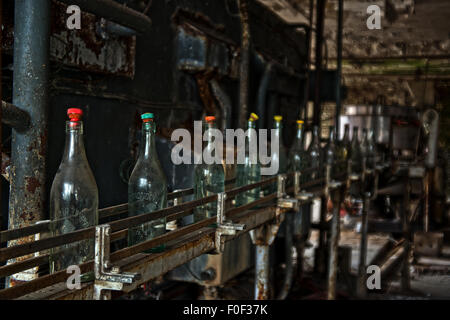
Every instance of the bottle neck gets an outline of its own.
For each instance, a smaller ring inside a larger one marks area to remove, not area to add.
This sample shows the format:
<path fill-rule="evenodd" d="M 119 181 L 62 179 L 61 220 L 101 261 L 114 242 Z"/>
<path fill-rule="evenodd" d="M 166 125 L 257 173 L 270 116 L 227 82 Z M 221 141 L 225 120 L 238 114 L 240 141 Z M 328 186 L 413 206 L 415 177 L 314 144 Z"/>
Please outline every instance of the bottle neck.
<path fill-rule="evenodd" d="M 357 143 L 358 141 L 358 130 L 356 127 L 353 131 L 352 137 L 352 141 L 353 143 Z"/>
<path fill-rule="evenodd" d="M 298 125 L 296 136 L 296 139 L 301 141 L 302 139 L 303 134 L 303 130 L 302 125 Z"/>
<path fill-rule="evenodd" d="M 329 130 L 330 130 L 329 133 L 329 138 L 328 140 L 330 144 L 334 144 L 335 140 L 335 131 L 333 127 L 330 127 Z"/>
<path fill-rule="evenodd" d="M 345 126 L 344 134 L 343 139 L 344 142 L 348 142 L 349 140 L 349 127 L 347 126 Z"/>
<path fill-rule="evenodd" d="M 312 139 L 313 145 L 317 145 L 318 147 L 320 145 L 319 136 L 319 132 L 318 127 L 314 127 L 313 130 L 313 137 Z"/>
<path fill-rule="evenodd" d="M 211 122 L 210 123 L 206 123 L 205 127 L 206 137 L 207 137 L 206 144 L 206 149 L 210 150 L 214 149 L 214 142 L 215 138 L 214 133 L 214 129 L 216 129 L 215 123 Z"/>
<path fill-rule="evenodd" d="M 369 142 L 368 141 L 368 137 L 366 129 L 365 131 L 364 129 L 363 134 L 362 141 L 365 143 Z"/>
<path fill-rule="evenodd" d="M 83 125 L 82 121 L 66 121 L 66 136 L 65 149 L 63 159 L 70 161 L 79 158 L 86 159 L 84 144 L 83 139 Z"/>
<path fill-rule="evenodd" d="M 152 122 L 144 122 L 143 125 L 142 129 L 141 146 L 140 155 L 139 157 L 143 159 L 147 159 L 151 158 L 152 154 L 156 154 L 155 133 L 155 124 Z"/>
<path fill-rule="evenodd" d="M 282 125 L 281 122 L 275 121 L 274 120 L 274 124 L 273 128 L 276 130 L 276 134 L 279 135 L 281 134 Z"/>

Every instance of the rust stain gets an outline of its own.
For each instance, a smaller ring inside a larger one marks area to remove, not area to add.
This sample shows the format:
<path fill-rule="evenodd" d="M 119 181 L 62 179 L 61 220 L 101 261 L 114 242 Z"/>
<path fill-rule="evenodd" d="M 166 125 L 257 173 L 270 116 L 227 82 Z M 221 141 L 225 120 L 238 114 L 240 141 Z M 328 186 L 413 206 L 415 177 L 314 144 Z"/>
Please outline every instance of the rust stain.
<path fill-rule="evenodd" d="M 34 177 L 26 177 L 26 185 L 25 183 L 26 189 L 27 191 L 33 194 L 35 193 L 36 189 L 40 187 L 41 185 L 39 181 Z"/>

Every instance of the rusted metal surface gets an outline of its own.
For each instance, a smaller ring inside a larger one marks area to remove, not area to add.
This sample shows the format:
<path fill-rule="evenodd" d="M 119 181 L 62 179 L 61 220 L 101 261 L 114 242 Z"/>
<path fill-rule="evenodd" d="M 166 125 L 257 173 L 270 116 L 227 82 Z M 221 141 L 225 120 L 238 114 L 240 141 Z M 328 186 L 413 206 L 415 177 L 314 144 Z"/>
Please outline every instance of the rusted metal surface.
<path fill-rule="evenodd" d="M 320 125 L 321 107 L 321 101 L 320 90 L 321 86 L 322 64 L 322 54 L 324 37 L 323 36 L 324 28 L 325 12 L 326 0 L 317 0 L 316 19 L 316 31 L 315 54 L 315 65 L 316 77 L 314 91 L 314 122 L 313 120 L 314 125 Z"/>
<path fill-rule="evenodd" d="M 248 0 L 238 0 L 239 10 L 240 14 L 241 28 L 241 41 L 240 64 L 239 94 L 239 120 L 238 127 L 244 129 L 247 120 L 248 114 L 248 106 L 249 71 L 250 47 L 250 30 L 249 23 Z"/>
<path fill-rule="evenodd" d="M 256 245 L 256 251 L 255 274 L 256 274 L 255 281 L 255 300 L 265 300 L 269 299 L 269 249 L 269 245 Z"/>
<path fill-rule="evenodd" d="M 338 270 L 338 253 L 340 234 L 340 212 L 342 197 L 342 191 L 340 187 L 338 190 L 332 191 L 332 198 L 333 204 L 331 226 L 330 238 L 328 250 L 328 265 L 327 288 L 327 296 L 328 300 L 332 300 L 336 299 L 337 272 Z"/>
<path fill-rule="evenodd" d="M 2 85 L 2 57 L 3 51 L 2 53 L 3 41 L 3 8 L 2 10 L 3 5 L 4 4 L 0 3 L 0 56 L 0 101 L 2 101 L 2 107 L 0 111 L 0 161 L 1 169 L 3 169 L 3 154 L 2 149 L 3 151 L 2 140 L 2 132 L 3 114 Z M 0 208 L 2 208 L 2 183 L 0 180 Z M 3 228 L 3 214 L 0 214 L 0 230 L 4 229 Z M 3 170 L 1 170 L 1 173 L 3 173 Z"/>
<path fill-rule="evenodd" d="M 167 248 L 164 252 L 156 254 L 138 254 L 123 260 L 123 255 L 115 253 L 111 254 L 111 261 L 120 265 L 121 269 L 127 272 L 137 272 L 141 274 L 143 278 L 131 285 L 124 286 L 124 292 L 128 292 L 134 290 L 139 285 L 157 277 L 190 260 L 202 254 L 213 250 L 215 246 L 214 235 L 215 230 L 212 228 L 203 228 L 184 235 L 179 235 L 167 243 Z M 6 290 L 0 291 L 0 299 L 15 299 L 23 296 L 28 298 L 39 299 L 46 299 L 50 298 L 59 299 L 92 299 L 93 295 L 93 282 L 83 285 L 80 290 L 67 290 L 64 283 L 70 275 L 63 270 L 57 273 L 39 278 L 38 279 Z M 246 224 L 250 230 L 274 219 L 278 215 L 274 207 L 267 207 L 267 208 L 251 211 L 241 213 L 241 215 L 236 217 L 236 222 Z M 93 260 L 80 265 L 82 273 L 93 270 Z M 231 240 L 242 235 L 249 230 L 244 230 L 225 240 Z M 52 290 L 44 290 L 44 288 L 52 286 Z M 33 293 L 41 290 L 41 294 L 35 294 Z M 118 257 L 122 261 L 116 261 Z"/>
<path fill-rule="evenodd" d="M 50 0 L 29 1 L 21 0 L 15 2 L 14 55 L 13 104 L 21 106 L 30 115 L 31 121 L 30 129 L 25 133 L 21 133 L 16 130 L 12 129 L 10 180 L 9 218 L 9 230 L 29 225 L 44 218 L 45 183 L 47 140 L 48 73 L 49 63 Z M 9 246 L 34 241 L 33 236 L 9 242 Z M 35 277 L 35 273 L 25 274 L 17 275 L 17 280 L 27 280 Z"/>
<path fill-rule="evenodd" d="M 4 101 L 1 101 L 1 105 L 0 116 L 1 122 L 15 129 L 19 132 L 22 132 L 29 128 L 30 120 L 29 114 L 25 111 L 14 105 Z"/>
<path fill-rule="evenodd" d="M 134 36 L 116 36 L 105 39 L 97 34 L 97 26 L 100 24 L 101 18 L 90 13 L 82 12 L 81 17 L 81 29 L 67 30 L 66 23 L 67 16 L 66 11 L 67 5 L 56 2 L 52 2 L 52 7 L 50 49 L 51 59 L 62 63 L 69 66 L 80 68 L 80 70 L 126 76 L 130 78 L 134 78 L 135 66 L 135 52 L 136 40 Z M 74 4 L 72 0 L 69 4 Z"/>
<path fill-rule="evenodd" d="M 143 13 L 136 11 L 113 0 L 59 0 L 69 5 L 78 5 L 83 10 L 113 21 L 117 23 L 143 33 L 149 30 L 151 26 L 151 19 Z"/>

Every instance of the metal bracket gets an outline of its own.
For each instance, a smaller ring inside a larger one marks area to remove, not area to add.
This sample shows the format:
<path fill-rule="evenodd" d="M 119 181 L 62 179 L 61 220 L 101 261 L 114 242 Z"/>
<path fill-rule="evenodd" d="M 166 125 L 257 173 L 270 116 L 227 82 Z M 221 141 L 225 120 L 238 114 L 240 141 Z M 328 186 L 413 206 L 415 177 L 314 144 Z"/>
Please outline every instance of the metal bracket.
<path fill-rule="evenodd" d="M 130 284 L 141 278 L 141 275 L 137 273 L 133 273 L 121 272 L 120 267 L 114 266 L 110 263 L 110 240 L 111 230 L 110 225 L 106 224 L 102 225 L 96 226 L 95 239 L 95 249 L 94 272 L 95 276 L 94 291 L 94 300 L 101 300 L 110 299 L 110 291 L 122 291 L 124 284 Z"/>
<path fill-rule="evenodd" d="M 287 176 L 285 174 L 281 174 L 277 176 L 277 197 L 279 198 L 283 197 L 286 193 L 286 189 L 285 184 L 286 186 L 286 180 Z"/>
<path fill-rule="evenodd" d="M 241 231 L 245 229 L 245 224 L 235 224 L 230 221 L 226 221 L 225 212 L 225 207 L 226 193 L 222 192 L 217 194 L 218 198 L 217 203 L 217 227 L 215 235 L 215 249 L 214 253 L 218 254 L 224 252 L 224 244 L 225 242 L 223 236 L 231 236 L 236 234 L 236 231 Z"/>

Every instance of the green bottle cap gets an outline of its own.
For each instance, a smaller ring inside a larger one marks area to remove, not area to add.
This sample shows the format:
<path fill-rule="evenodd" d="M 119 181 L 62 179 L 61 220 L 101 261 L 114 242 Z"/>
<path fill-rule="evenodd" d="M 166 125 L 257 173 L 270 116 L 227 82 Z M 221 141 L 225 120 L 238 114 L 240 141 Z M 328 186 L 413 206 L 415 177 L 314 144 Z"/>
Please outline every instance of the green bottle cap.
<path fill-rule="evenodd" d="M 145 113 L 141 115 L 141 119 L 144 120 L 150 120 L 154 118 L 154 117 L 153 113 Z"/>

